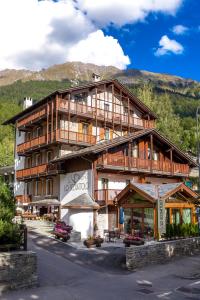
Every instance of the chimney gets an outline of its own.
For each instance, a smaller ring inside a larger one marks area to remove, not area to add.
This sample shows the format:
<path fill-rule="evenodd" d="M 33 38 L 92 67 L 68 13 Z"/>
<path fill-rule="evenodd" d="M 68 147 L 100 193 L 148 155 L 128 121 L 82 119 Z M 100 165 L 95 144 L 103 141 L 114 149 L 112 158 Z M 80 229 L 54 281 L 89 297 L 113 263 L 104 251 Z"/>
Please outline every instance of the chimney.
<path fill-rule="evenodd" d="M 101 78 L 99 74 L 93 73 L 92 76 L 92 80 L 93 82 L 97 82 L 101 80 Z"/>
<path fill-rule="evenodd" d="M 28 107 L 32 106 L 33 102 L 32 98 L 28 97 L 25 97 L 24 99 L 23 106 L 23 110 L 27 109 Z"/>

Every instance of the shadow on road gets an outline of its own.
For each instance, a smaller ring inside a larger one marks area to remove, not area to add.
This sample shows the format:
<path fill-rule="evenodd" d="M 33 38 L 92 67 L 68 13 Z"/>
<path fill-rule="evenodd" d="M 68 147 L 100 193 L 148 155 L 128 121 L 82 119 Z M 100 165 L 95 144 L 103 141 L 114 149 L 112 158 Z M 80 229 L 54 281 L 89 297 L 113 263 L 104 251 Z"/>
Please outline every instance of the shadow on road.
<path fill-rule="evenodd" d="M 35 245 L 53 253 L 62 257 L 74 263 L 92 270 L 99 272 L 101 272 L 105 270 L 111 274 L 122 274 L 126 275 L 130 272 L 126 269 L 125 248 L 119 247 L 109 247 L 103 248 L 105 247 L 98 248 L 98 250 L 94 249 L 76 249 L 66 243 L 65 244 L 59 241 L 50 238 L 32 231 L 29 231 L 29 235 Z"/>

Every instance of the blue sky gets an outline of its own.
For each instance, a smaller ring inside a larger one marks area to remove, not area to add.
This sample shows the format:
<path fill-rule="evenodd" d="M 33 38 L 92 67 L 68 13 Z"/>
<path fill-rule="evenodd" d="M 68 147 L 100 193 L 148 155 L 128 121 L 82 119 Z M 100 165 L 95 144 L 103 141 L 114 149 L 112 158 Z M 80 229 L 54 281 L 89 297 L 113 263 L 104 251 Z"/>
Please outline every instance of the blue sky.
<path fill-rule="evenodd" d="M 125 53 L 129 56 L 131 63 L 127 68 L 135 68 L 144 70 L 148 70 L 153 72 L 168 73 L 181 76 L 187 78 L 195 79 L 200 81 L 200 26 L 199 28 L 200 20 L 200 1 L 192 0 L 185 0 L 182 6 L 178 11 L 175 16 L 172 16 L 161 14 L 155 16 L 154 14 L 149 15 L 145 21 L 136 24 L 126 25 L 122 28 L 114 28 L 112 26 L 105 30 L 106 34 L 111 35 L 118 39 Z M 155 56 L 155 47 L 157 50 L 159 41 L 163 35 L 167 35 L 170 39 L 174 39 L 184 47 L 182 54 L 177 54 L 170 52 L 165 55 L 159 56 Z M 185 33 L 180 35 L 174 34 L 172 30 L 174 26 L 175 26 L 180 24 L 188 28 Z"/>
<path fill-rule="evenodd" d="M 0 0 L 0 35 L 1 39 L 0 52 L 0 70 L 8 68 L 38 70 L 57 64 L 73 61 L 78 61 L 106 66 L 111 65 L 120 69 L 133 68 L 177 75 L 188 78 L 200 80 L 200 1 L 194 0 L 39 0 Z"/>

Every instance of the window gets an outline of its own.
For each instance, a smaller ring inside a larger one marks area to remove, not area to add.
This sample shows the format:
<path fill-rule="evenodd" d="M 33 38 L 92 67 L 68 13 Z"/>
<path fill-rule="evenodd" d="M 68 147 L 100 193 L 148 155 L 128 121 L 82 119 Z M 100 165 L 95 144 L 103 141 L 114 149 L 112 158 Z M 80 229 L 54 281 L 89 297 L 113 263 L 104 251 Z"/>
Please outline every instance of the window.
<path fill-rule="evenodd" d="M 47 154 L 47 162 L 51 161 L 53 159 L 53 155 L 52 151 L 48 151 Z"/>
<path fill-rule="evenodd" d="M 21 131 L 19 129 L 18 134 L 18 136 L 21 137 Z"/>
<path fill-rule="evenodd" d="M 83 130 L 83 134 L 85 135 L 88 135 L 89 124 L 87 123 L 83 123 L 83 128 L 82 126 Z"/>
<path fill-rule="evenodd" d="M 36 166 L 41 165 L 41 154 L 36 154 Z"/>
<path fill-rule="evenodd" d="M 40 127 L 39 126 L 36 130 L 37 137 L 40 137 L 42 134 L 42 128 Z"/>
<path fill-rule="evenodd" d="M 53 179 L 47 179 L 46 186 L 46 194 L 48 195 L 52 195 L 53 193 Z"/>
<path fill-rule="evenodd" d="M 83 104 L 87 104 L 88 93 L 84 92 L 83 93 L 75 94 L 74 97 L 75 102 L 82 103 Z"/>
<path fill-rule="evenodd" d="M 109 140 L 110 138 L 110 128 L 105 128 L 105 140 Z"/>
<path fill-rule="evenodd" d="M 109 103 L 104 103 L 104 109 L 105 111 L 109 111 Z"/>
<path fill-rule="evenodd" d="M 26 189 L 27 195 L 31 195 L 31 182 L 27 182 L 26 185 Z"/>
<path fill-rule="evenodd" d="M 134 158 L 138 158 L 138 146 L 137 142 L 133 142 L 132 149 L 132 157 Z"/>
<path fill-rule="evenodd" d="M 124 114 L 127 115 L 128 115 L 128 107 L 124 107 Z"/>
<path fill-rule="evenodd" d="M 149 142 L 148 144 L 148 151 L 147 149 L 148 160 L 152 159 L 151 158 L 151 148 Z"/>
<path fill-rule="evenodd" d="M 40 181 L 36 181 L 35 188 L 35 195 L 37 196 L 41 195 L 42 187 L 42 182 Z"/>
<path fill-rule="evenodd" d="M 31 138 L 31 132 L 27 132 L 26 139 L 28 142 Z"/>
<path fill-rule="evenodd" d="M 31 168 L 31 157 L 27 157 L 27 168 Z"/>
<path fill-rule="evenodd" d="M 101 179 L 102 183 L 102 189 L 108 189 L 108 185 L 109 181 L 107 178 L 103 178 Z"/>

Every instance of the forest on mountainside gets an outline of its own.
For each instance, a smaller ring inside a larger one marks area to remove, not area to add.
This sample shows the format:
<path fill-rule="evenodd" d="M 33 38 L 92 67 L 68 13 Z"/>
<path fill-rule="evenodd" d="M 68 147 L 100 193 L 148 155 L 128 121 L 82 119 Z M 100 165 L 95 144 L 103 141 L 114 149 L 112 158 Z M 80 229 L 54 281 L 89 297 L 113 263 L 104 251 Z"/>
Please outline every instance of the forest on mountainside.
<path fill-rule="evenodd" d="M 191 97 L 174 93 L 171 91 L 157 90 L 155 85 L 151 83 L 139 84 L 141 85 L 128 84 L 127 87 L 158 115 L 158 120 L 156 124 L 158 130 L 169 138 L 178 146 L 185 151 L 189 151 L 196 152 L 196 124 L 195 115 L 197 106 L 200 105 L 200 99 L 197 97 Z M 72 83 L 67 80 L 63 81 L 26 81 L 28 82 L 17 81 L 10 85 L 0 87 L 0 124 L 22 110 L 22 106 L 24 97 L 30 97 L 36 102 L 57 89 L 64 89 L 70 87 Z M 6 126 L 0 125 L 0 166 L 11 165 L 14 161 L 14 155 L 13 151 L 14 147 L 14 130 L 13 126 Z"/>

